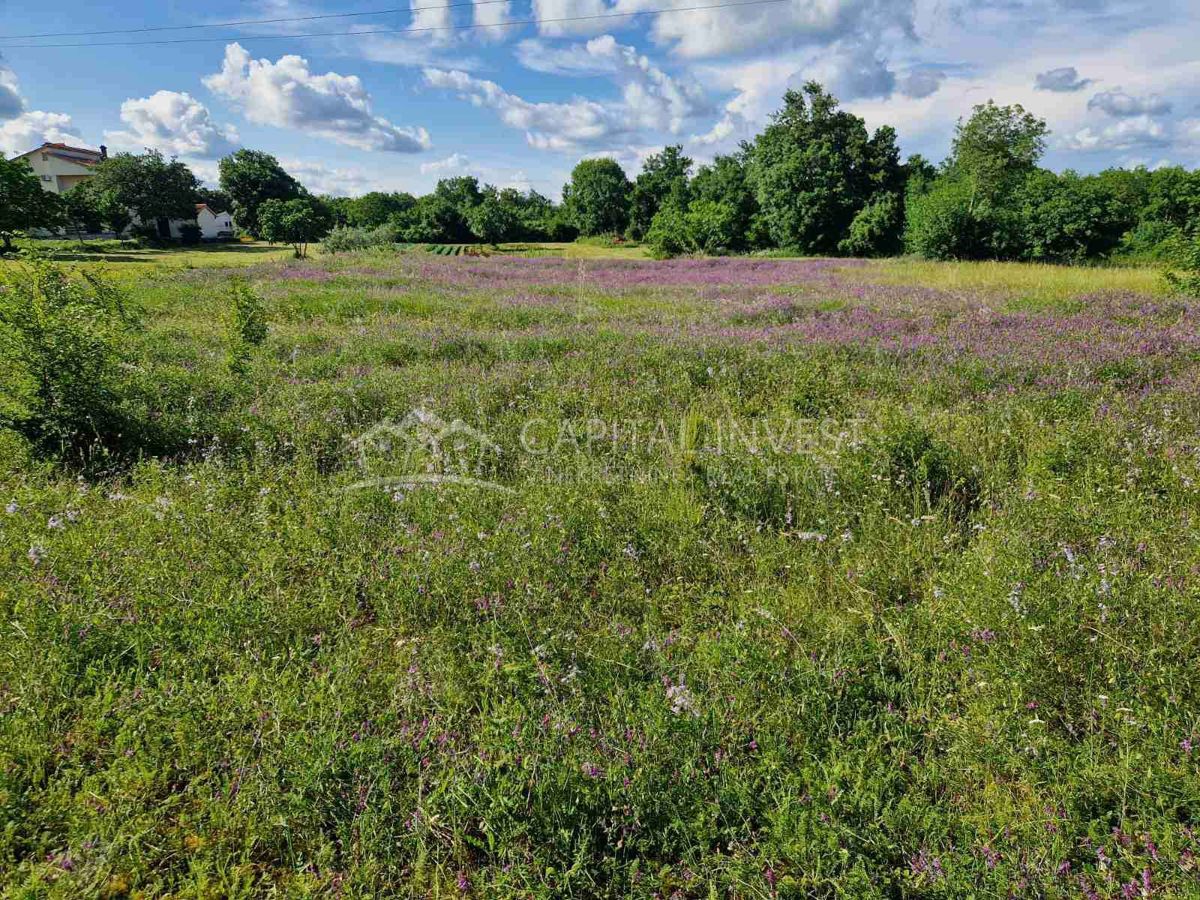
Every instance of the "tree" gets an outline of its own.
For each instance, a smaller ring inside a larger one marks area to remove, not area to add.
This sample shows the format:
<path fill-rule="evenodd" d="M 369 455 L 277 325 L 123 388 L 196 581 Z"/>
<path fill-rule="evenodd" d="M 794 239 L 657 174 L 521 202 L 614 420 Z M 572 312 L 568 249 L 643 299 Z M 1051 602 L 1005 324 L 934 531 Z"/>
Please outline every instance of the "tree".
<path fill-rule="evenodd" d="M 346 224 L 362 227 L 373 228 L 383 225 L 411 209 L 417 201 L 410 193 L 399 193 L 371 192 L 358 197 L 344 201 L 346 216 Z"/>
<path fill-rule="evenodd" d="M 902 181 L 895 144 L 895 133 L 890 129 L 882 129 L 871 139 L 861 118 L 838 109 L 837 101 L 816 82 L 808 82 L 801 91 L 789 90 L 785 95 L 783 108 L 773 115 L 771 123 L 757 138 L 748 156 L 747 174 L 770 234 L 777 245 L 812 253 L 833 253 L 859 211 L 878 191 L 897 190 Z"/>
<path fill-rule="evenodd" d="M 63 196 L 63 204 L 64 220 L 69 230 L 74 231 L 82 244 L 84 234 L 101 231 L 104 217 L 101 210 L 101 197 L 91 180 L 78 184 Z"/>
<path fill-rule="evenodd" d="M 0 154 L 0 237 L 3 241 L 3 252 L 10 252 L 12 248 L 11 240 L 15 232 L 38 228 L 54 228 L 61 222 L 62 214 L 61 205 L 57 196 L 42 189 L 40 180 L 24 160 L 6 160 Z"/>
<path fill-rule="evenodd" d="M 630 193 L 630 211 L 628 233 L 632 239 L 641 240 L 646 234 L 656 213 L 671 193 L 681 187 L 686 188 L 693 161 L 683 155 L 681 146 L 673 145 L 647 157 Z"/>
<path fill-rule="evenodd" d="M 569 219 L 583 236 L 623 233 L 628 224 L 630 183 L 623 169 L 611 158 L 582 160 L 573 170 L 570 182 L 563 188 L 564 202 Z"/>
<path fill-rule="evenodd" d="M 330 219 L 328 211 L 312 197 L 300 197 L 288 200 L 271 199 L 264 202 L 258 211 L 258 219 L 263 238 L 273 243 L 286 243 L 293 246 L 296 258 L 306 258 L 308 244 L 320 240 L 330 229 Z"/>
<path fill-rule="evenodd" d="M 724 245 L 726 249 L 736 251 L 749 249 L 757 245 L 757 239 L 753 232 L 753 223 L 759 208 L 753 191 L 747 181 L 744 152 L 733 155 L 717 156 L 711 165 L 700 167 L 688 188 L 693 202 L 704 201 L 721 204 L 731 211 L 732 217 L 728 224 L 730 242 Z"/>
<path fill-rule="evenodd" d="M 1029 113 L 1021 105 L 999 106 L 990 100 L 985 104 L 976 106 L 971 117 L 965 122 L 958 122 L 948 169 L 951 175 L 969 179 L 974 205 L 986 204 L 1003 205 L 1035 170 L 1045 150 L 1048 130 L 1045 122 Z"/>
<path fill-rule="evenodd" d="M 503 203 L 495 194 L 486 197 L 482 202 L 468 210 L 466 217 L 472 234 L 481 241 L 495 246 L 499 242 L 512 239 L 517 231 L 519 222 L 511 207 Z"/>
<path fill-rule="evenodd" d="M 1106 256 L 1116 248 L 1130 223 L 1126 220 L 1119 201 L 1102 180 L 1094 178 L 1084 178 L 1071 171 L 1059 175 L 1044 169 L 1031 174 L 1015 199 L 1021 204 L 1021 213 L 1024 224 L 1024 257 L 1031 260 L 1073 262 Z"/>
<path fill-rule="evenodd" d="M 95 175 L 91 182 L 92 190 L 105 197 L 104 204 L 117 206 L 132 213 L 145 226 L 156 225 L 162 235 L 165 222 L 174 219 L 194 220 L 196 214 L 195 205 L 199 185 L 193 173 L 184 163 L 174 159 L 167 160 L 159 151 L 150 150 L 141 155 L 121 153 L 100 162 L 95 168 Z"/>
<path fill-rule="evenodd" d="M 202 203 L 206 205 L 215 213 L 232 211 L 234 207 L 232 197 L 224 190 L 201 185 L 196 191 L 196 203 Z"/>
<path fill-rule="evenodd" d="M 846 236 L 839 243 L 838 248 L 841 253 L 852 256 L 867 257 L 894 255 L 902 251 L 904 224 L 904 202 L 900 194 L 888 191 L 879 193 L 860 210 L 851 223 Z"/>
<path fill-rule="evenodd" d="M 259 208 L 269 200 L 292 200 L 304 196 L 306 192 L 299 182 L 285 171 L 274 156 L 264 152 L 245 149 L 240 149 L 219 161 L 220 187 L 232 200 L 234 217 L 239 227 L 257 238 L 263 237 L 259 219 Z"/>

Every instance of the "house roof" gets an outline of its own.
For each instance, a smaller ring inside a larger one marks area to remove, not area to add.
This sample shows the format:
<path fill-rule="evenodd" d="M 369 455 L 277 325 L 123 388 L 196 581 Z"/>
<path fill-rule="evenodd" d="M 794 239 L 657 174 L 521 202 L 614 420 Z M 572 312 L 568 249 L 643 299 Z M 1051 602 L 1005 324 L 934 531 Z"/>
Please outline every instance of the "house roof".
<path fill-rule="evenodd" d="M 23 158 L 41 152 L 77 164 L 90 167 L 99 163 L 103 157 L 99 151 L 71 146 L 60 142 L 46 142 L 40 146 L 18 155 L 14 159 Z"/>

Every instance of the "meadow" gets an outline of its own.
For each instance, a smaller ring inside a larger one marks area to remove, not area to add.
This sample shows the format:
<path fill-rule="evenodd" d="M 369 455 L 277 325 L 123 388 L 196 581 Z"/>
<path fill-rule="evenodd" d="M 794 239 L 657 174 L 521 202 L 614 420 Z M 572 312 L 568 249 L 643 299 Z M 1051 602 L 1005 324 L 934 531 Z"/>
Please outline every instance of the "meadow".
<path fill-rule="evenodd" d="M 1200 305 L 1165 295 L 1151 270 L 749 257 L 656 261 L 550 247 L 484 257 L 393 250 L 292 259 L 247 247 L 102 265 L 141 313 L 129 340 L 127 408 L 146 442 L 78 462 L 50 457 L 14 431 L 0 432 L 0 894 L 21 897 L 803 898 L 1184 897 L 1200 895 L 1200 427 Z M 261 299 L 266 341 L 230 356 L 231 296 Z"/>

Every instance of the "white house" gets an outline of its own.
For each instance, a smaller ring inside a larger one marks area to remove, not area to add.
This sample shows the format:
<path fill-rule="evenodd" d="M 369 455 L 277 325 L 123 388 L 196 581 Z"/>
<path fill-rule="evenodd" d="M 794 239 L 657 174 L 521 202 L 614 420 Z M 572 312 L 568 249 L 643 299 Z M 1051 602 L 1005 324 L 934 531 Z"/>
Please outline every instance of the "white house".
<path fill-rule="evenodd" d="M 203 240 L 215 240 L 232 239 L 234 235 L 234 226 L 231 212 L 226 211 L 222 212 L 215 211 L 206 204 L 202 203 L 196 205 L 196 221 L 201 229 L 201 236 Z"/>
<path fill-rule="evenodd" d="M 39 147 L 11 158 L 26 161 L 38 177 L 45 191 L 61 195 L 94 176 L 93 168 L 108 157 L 107 148 L 102 144 L 98 151 L 70 146 L 66 144 L 46 142 Z M 197 204 L 195 223 L 201 228 L 201 239 L 213 241 L 234 238 L 234 228 L 231 212 L 215 212 L 205 204 Z M 160 223 L 159 232 L 164 237 L 181 238 L 181 226 L 192 224 L 190 220 L 172 220 Z"/>
<path fill-rule="evenodd" d="M 26 161 L 40 180 L 42 188 L 47 192 L 62 195 L 80 183 L 94 177 L 93 167 L 107 158 L 107 148 L 102 145 L 98 151 L 70 146 L 65 143 L 48 143 L 12 158 Z"/>

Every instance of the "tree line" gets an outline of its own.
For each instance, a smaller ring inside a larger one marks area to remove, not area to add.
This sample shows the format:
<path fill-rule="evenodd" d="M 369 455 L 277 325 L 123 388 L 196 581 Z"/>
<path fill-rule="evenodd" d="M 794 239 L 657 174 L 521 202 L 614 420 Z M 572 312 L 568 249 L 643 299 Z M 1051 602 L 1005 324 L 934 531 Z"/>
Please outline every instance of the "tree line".
<path fill-rule="evenodd" d="M 34 227 L 124 231 L 135 216 L 144 237 L 154 239 L 154 223 L 164 219 L 193 219 L 197 201 L 233 213 L 239 229 L 253 237 L 293 244 L 300 256 L 312 240 L 340 250 L 394 242 L 451 243 L 572 240 L 580 236 L 643 241 L 659 256 L 780 251 L 808 255 L 885 256 L 909 252 L 936 259 L 1000 259 L 1067 262 L 1101 259 L 1116 253 L 1146 259 L 1185 255 L 1200 237 L 1200 172 L 1179 167 L 1112 169 L 1091 176 L 1040 168 L 1049 132 L 1046 123 L 1018 105 L 982 104 L 957 126 L 948 157 L 937 166 L 916 154 L 902 161 L 895 129 L 886 125 L 869 134 L 863 119 L 843 109 L 820 84 L 813 82 L 789 92 L 761 134 L 697 169 L 678 144 L 648 157 L 633 180 L 612 158 L 585 159 L 575 167 L 558 203 L 532 190 L 499 189 L 469 176 L 442 179 L 430 194 L 374 192 L 355 198 L 312 195 L 269 154 L 244 148 L 219 161 L 220 189 L 205 189 L 183 163 L 154 152 L 116 155 L 96 166 L 96 176 L 60 198 L 42 191 L 31 171 L 0 159 L 0 235 Z"/>

